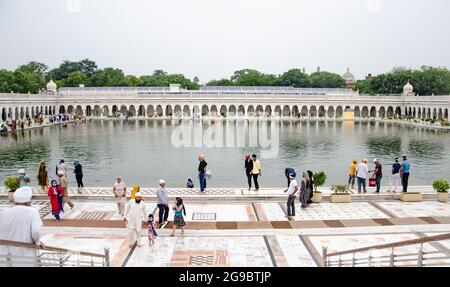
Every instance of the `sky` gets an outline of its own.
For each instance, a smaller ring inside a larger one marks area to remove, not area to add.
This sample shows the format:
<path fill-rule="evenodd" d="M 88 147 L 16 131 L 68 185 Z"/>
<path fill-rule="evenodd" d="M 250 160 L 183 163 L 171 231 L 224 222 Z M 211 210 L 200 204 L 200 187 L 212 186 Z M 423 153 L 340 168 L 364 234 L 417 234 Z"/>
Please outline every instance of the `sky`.
<path fill-rule="evenodd" d="M 291 68 L 305 68 L 308 73 L 314 72 L 319 65 L 324 70 L 343 74 L 348 66 L 358 79 L 369 73 L 376 74 L 390 71 L 394 67 L 403 66 L 415 68 L 425 65 L 450 67 L 450 1 L 444 0 L 217 0 L 0 0 L 0 68 L 11 70 L 22 64 L 33 60 L 45 63 L 54 69 L 64 60 L 76 61 L 85 58 L 93 59 L 100 68 L 115 67 L 122 69 L 126 74 L 142 75 L 151 74 L 153 70 L 162 69 L 171 73 L 181 73 L 191 78 L 198 76 L 201 82 L 230 77 L 234 71 L 245 68 L 256 69 L 266 73 L 280 74 Z"/>

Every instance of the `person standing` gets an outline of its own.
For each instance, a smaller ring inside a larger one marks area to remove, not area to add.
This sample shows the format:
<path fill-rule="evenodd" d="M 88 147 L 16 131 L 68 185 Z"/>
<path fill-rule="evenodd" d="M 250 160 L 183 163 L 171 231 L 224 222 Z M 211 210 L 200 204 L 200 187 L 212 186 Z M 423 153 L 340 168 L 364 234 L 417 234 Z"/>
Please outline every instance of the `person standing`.
<path fill-rule="evenodd" d="M 51 180 L 51 185 L 48 189 L 48 195 L 50 198 L 50 202 L 52 210 L 52 214 L 58 222 L 60 220 L 60 216 L 59 215 L 62 210 L 63 212 L 62 200 L 64 193 L 61 187 L 58 185 L 56 180 Z"/>
<path fill-rule="evenodd" d="M 142 194 L 139 192 L 135 194 L 135 199 L 128 202 L 126 206 L 125 217 L 125 221 L 128 231 L 128 236 L 129 244 L 130 248 L 134 247 L 135 243 L 139 248 L 141 245 L 141 232 L 143 223 L 147 220 L 145 203 L 142 200 Z"/>
<path fill-rule="evenodd" d="M 206 186 L 206 169 L 207 163 L 205 160 L 204 155 L 199 155 L 198 158 L 199 162 L 198 171 L 198 175 L 200 186 L 200 191 L 202 194 L 205 190 Z"/>
<path fill-rule="evenodd" d="M 68 181 L 65 175 L 64 171 L 60 170 L 58 172 L 59 184 L 61 187 L 63 191 L 63 201 L 64 205 L 66 202 L 73 210 L 74 204 L 71 200 L 70 200 L 68 192 Z"/>
<path fill-rule="evenodd" d="M 37 209 L 31 207 L 32 189 L 26 185 L 17 189 L 14 193 L 14 198 L 15 206 L 11 208 L 7 208 L 1 211 L 0 222 L 0 240 L 16 241 L 18 242 L 34 244 L 41 248 L 45 246 L 40 240 L 42 235 L 42 228 L 43 224 Z M 11 254 L 12 257 L 7 266 L 20 267 L 26 267 L 38 266 L 36 249 L 32 248 L 17 247 L 2 245 L 0 248 L 0 254 Z"/>
<path fill-rule="evenodd" d="M 402 166 L 399 162 L 399 158 L 395 158 L 394 163 L 392 167 L 392 174 L 390 178 L 390 183 L 389 181 L 390 186 L 389 191 L 391 191 L 395 193 L 397 191 L 397 187 L 401 181 L 400 174 L 400 170 Z"/>
<path fill-rule="evenodd" d="M 307 172 L 303 172 L 302 176 L 302 180 L 300 186 L 300 199 L 301 207 L 304 208 L 308 207 L 310 198 L 309 197 L 309 175 Z"/>
<path fill-rule="evenodd" d="M 250 154 L 247 154 L 245 158 L 244 164 L 244 168 L 247 179 L 248 185 L 248 189 L 250 192 L 251 188 L 252 175 L 253 165 L 253 161 L 250 156 Z"/>
<path fill-rule="evenodd" d="M 252 156 L 253 164 L 252 175 L 254 182 L 255 187 L 255 191 L 259 191 L 259 188 L 258 177 L 262 175 L 261 171 L 261 167 L 260 162 L 257 158 L 256 154 L 253 154 Z"/>
<path fill-rule="evenodd" d="M 356 173 L 357 159 L 353 159 L 351 165 L 350 164 L 349 175 L 348 184 L 349 188 L 354 189 L 354 185 L 355 181 Z"/>
<path fill-rule="evenodd" d="M 173 237 L 175 233 L 176 228 L 179 227 L 181 228 L 181 233 L 184 234 L 184 229 L 183 229 L 186 224 L 184 220 L 183 214 L 185 216 L 186 216 L 186 212 L 185 207 L 183 203 L 183 200 L 179 197 L 177 197 L 176 200 L 175 204 L 172 209 L 173 209 L 174 213 L 174 223 L 171 236 Z"/>
<path fill-rule="evenodd" d="M 159 185 L 156 192 L 157 194 L 157 205 L 159 212 L 159 223 L 161 228 L 167 223 L 169 212 L 168 192 L 165 188 L 165 184 L 166 184 L 164 179 L 160 179 L 159 181 Z"/>
<path fill-rule="evenodd" d="M 39 166 L 37 176 L 38 184 L 40 188 L 41 192 L 43 192 L 43 193 L 47 190 L 48 184 L 48 173 L 46 165 L 44 160 L 41 160 Z"/>
<path fill-rule="evenodd" d="M 297 173 L 293 172 L 288 175 L 290 179 L 289 187 L 283 191 L 288 193 L 287 206 L 287 217 L 289 218 L 293 216 L 295 216 L 295 198 L 299 188 L 298 189 L 298 184 L 296 178 L 295 180 L 296 174 Z"/>
<path fill-rule="evenodd" d="M 287 180 L 287 185 L 289 189 L 290 183 L 290 174 L 295 173 L 295 170 L 293 168 L 289 167 L 287 168 L 285 168 L 285 176 Z"/>
<path fill-rule="evenodd" d="M 124 182 L 122 181 L 122 177 L 119 176 L 113 186 L 113 192 L 115 196 L 118 209 L 120 215 L 124 216 L 125 211 L 126 199 L 126 186 Z"/>
<path fill-rule="evenodd" d="M 56 167 L 56 174 L 57 176 L 59 171 L 63 171 L 64 172 L 64 176 L 66 177 L 67 167 L 66 167 L 64 159 L 61 159 L 59 163 Z"/>
<path fill-rule="evenodd" d="M 403 156 L 403 161 L 401 165 L 401 171 L 400 169 L 401 174 L 403 190 L 403 192 L 407 192 L 408 186 L 409 177 L 410 173 L 410 164 L 408 161 L 406 156 Z"/>
<path fill-rule="evenodd" d="M 26 175 L 25 169 L 20 169 L 18 170 L 19 178 L 19 183 L 20 187 L 27 186 L 29 185 L 30 181 L 30 179 L 28 175 Z"/>
<path fill-rule="evenodd" d="M 77 183 L 77 192 L 80 193 L 81 193 L 81 189 L 84 187 L 83 182 L 83 175 L 82 166 L 78 160 L 76 161 L 74 161 L 74 171 Z"/>
<path fill-rule="evenodd" d="M 366 187 L 366 183 L 367 173 L 369 172 L 367 164 L 367 159 L 363 159 L 356 167 L 356 173 L 358 188 L 358 193 L 361 193 L 361 185 L 365 194 L 367 191 Z"/>
<path fill-rule="evenodd" d="M 307 186 L 308 191 L 309 195 L 309 197 L 307 203 L 309 204 L 313 203 L 312 199 L 314 194 L 314 175 L 312 171 L 310 170 L 307 171 L 309 178 L 309 180 Z"/>
<path fill-rule="evenodd" d="M 133 185 L 133 187 L 132 191 L 130 195 L 130 199 L 135 199 L 135 194 L 139 192 L 140 190 L 140 186 L 138 185 Z"/>
<path fill-rule="evenodd" d="M 381 182 L 381 180 L 383 175 L 382 170 L 382 166 L 378 159 L 374 159 L 374 161 L 373 161 L 375 165 L 374 176 L 376 180 L 376 191 L 374 192 L 378 193 L 380 192 Z"/>

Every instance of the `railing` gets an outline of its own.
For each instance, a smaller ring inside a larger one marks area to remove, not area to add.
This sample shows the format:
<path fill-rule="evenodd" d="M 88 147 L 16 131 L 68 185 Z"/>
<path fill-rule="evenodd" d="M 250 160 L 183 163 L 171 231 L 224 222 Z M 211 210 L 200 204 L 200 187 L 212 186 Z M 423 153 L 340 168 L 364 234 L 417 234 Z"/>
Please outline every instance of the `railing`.
<path fill-rule="evenodd" d="M 5 266 L 9 267 L 16 266 L 54 267 L 81 267 L 85 266 L 96 267 L 110 267 L 109 252 L 109 248 L 104 248 L 104 254 L 100 254 L 88 252 L 77 251 L 61 248 L 47 246 L 40 248 L 34 244 L 18 242 L 14 241 L 0 240 L 0 266 Z M 36 252 L 35 254 L 25 256 L 19 255 L 15 255 L 14 249 L 19 249 L 26 250 L 32 250 Z"/>
<path fill-rule="evenodd" d="M 370 267 L 375 266 L 387 266 L 391 267 L 398 266 L 435 266 L 450 265 L 450 254 L 444 250 L 440 250 L 436 248 L 424 248 L 424 244 L 450 239 L 450 233 L 438 235 L 385 244 L 378 245 L 331 253 L 327 253 L 327 247 L 323 245 L 322 267 L 359 267 L 366 266 Z M 417 252 L 411 252 L 395 253 L 395 248 L 409 246 L 416 247 Z M 367 258 L 365 255 L 357 257 L 357 253 L 368 253 Z M 375 251 L 380 251 L 381 255 L 373 254 Z"/>

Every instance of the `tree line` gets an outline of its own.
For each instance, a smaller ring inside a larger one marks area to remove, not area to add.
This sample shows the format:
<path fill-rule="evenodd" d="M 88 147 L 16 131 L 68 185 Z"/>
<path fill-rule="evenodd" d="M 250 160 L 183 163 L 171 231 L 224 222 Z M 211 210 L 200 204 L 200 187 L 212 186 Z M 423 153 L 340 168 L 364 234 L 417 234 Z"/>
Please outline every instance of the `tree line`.
<path fill-rule="evenodd" d="M 109 67 L 100 69 L 94 61 L 87 59 L 79 61 L 64 61 L 57 68 L 51 69 L 45 64 L 33 61 L 20 66 L 15 71 L 9 71 L 5 69 L 0 69 L 0 92 L 35 93 L 44 88 L 51 78 L 60 87 L 78 87 L 81 83 L 87 87 L 140 86 L 167 86 L 171 84 L 179 84 L 190 90 L 197 90 L 200 86 L 198 77 L 190 79 L 181 74 L 171 74 L 161 70 L 155 70 L 152 74 L 139 76 L 127 75 L 120 69 Z M 421 95 L 439 95 L 450 94 L 450 71 L 445 68 L 424 66 L 419 69 L 395 68 L 390 72 L 378 75 L 370 79 L 356 81 L 354 89 L 366 94 L 397 94 L 402 92 L 402 88 L 408 80 L 414 86 L 414 90 Z M 343 88 L 347 86 L 341 75 L 325 71 L 319 71 L 309 74 L 305 73 L 300 69 L 293 68 L 280 75 L 268 74 L 252 69 L 244 69 L 236 71 L 229 79 L 212 80 L 204 85 L 211 86 L 287 86 L 309 88 Z"/>

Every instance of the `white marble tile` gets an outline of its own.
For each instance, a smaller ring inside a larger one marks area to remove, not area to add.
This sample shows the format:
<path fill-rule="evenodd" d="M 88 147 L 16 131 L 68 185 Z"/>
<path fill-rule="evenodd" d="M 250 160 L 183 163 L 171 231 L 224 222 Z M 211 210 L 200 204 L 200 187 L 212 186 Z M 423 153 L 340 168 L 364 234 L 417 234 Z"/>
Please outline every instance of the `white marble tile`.
<path fill-rule="evenodd" d="M 450 216 L 450 203 L 443 203 L 435 201 L 413 202 L 409 202 L 393 201 L 391 202 L 376 202 L 381 206 L 389 211 L 395 215 L 399 217 L 419 217 L 438 216 L 446 217 Z"/>
<path fill-rule="evenodd" d="M 317 266 L 313 259 L 301 240 L 300 240 L 299 236 L 281 235 L 277 235 L 276 237 L 281 248 L 288 263 L 289 267 L 315 267 Z"/>

